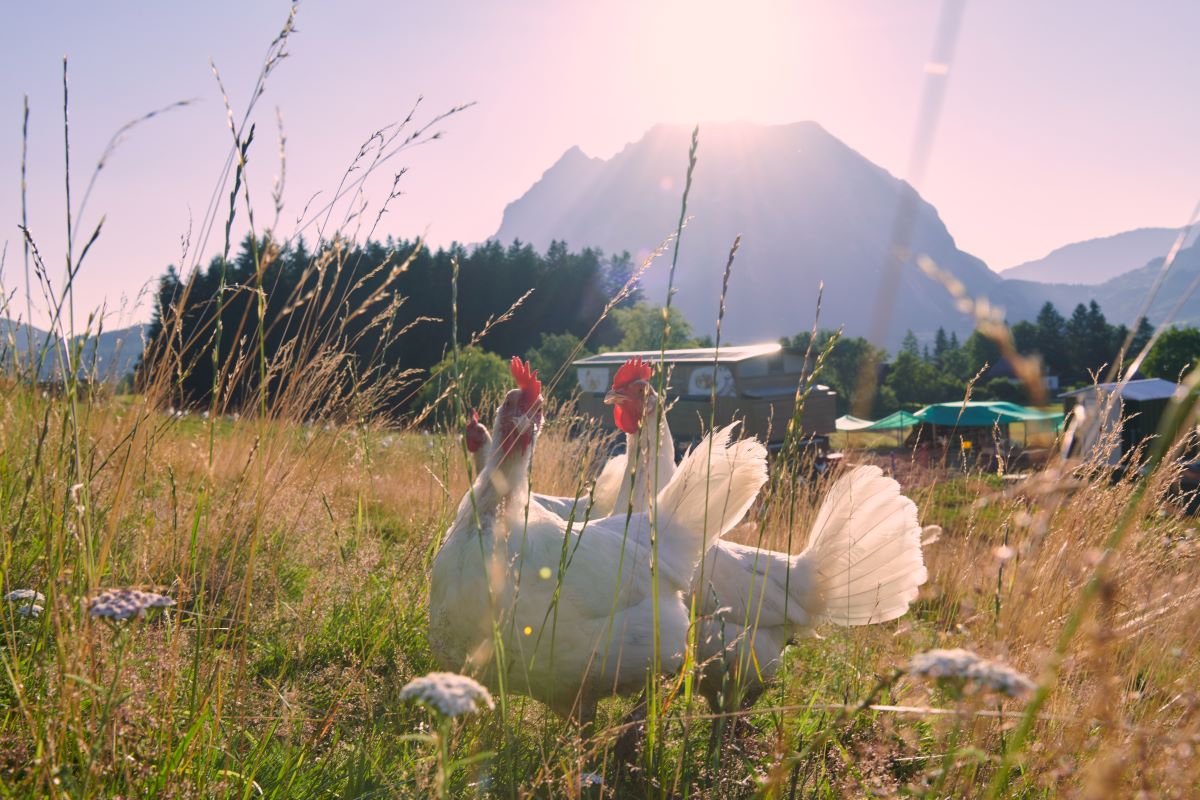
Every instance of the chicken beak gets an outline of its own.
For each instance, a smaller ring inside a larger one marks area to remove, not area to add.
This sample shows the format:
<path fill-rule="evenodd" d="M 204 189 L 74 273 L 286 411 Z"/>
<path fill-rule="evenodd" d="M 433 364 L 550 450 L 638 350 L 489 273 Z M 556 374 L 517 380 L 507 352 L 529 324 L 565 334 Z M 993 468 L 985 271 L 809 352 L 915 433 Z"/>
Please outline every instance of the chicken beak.
<path fill-rule="evenodd" d="M 615 405 L 620 403 L 627 399 L 621 391 L 614 389 L 612 389 L 606 393 L 603 399 L 603 403 L 607 405 Z"/>

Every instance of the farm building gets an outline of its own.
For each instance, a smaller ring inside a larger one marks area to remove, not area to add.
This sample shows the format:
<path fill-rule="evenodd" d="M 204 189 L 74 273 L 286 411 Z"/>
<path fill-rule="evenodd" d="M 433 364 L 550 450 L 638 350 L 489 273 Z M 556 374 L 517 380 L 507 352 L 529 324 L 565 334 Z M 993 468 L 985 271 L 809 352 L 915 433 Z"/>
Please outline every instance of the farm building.
<path fill-rule="evenodd" d="M 746 433 L 778 447 L 783 441 L 785 430 L 794 410 L 796 392 L 805 370 L 804 352 L 774 344 L 670 350 L 663 354 L 668 374 L 669 425 L 677 443 L 685 444 L 699 439 L 712 418 L 717 426 L 742 419 Z M 611 428 L 612 416 L 603 399 L 611 384 L 615 370 L 630 358 L 639 357 L 655 366 L 661 360 L 659 351 L 601 353 L 573 362 L 580 388 L 580 409 Z M 835 430 L 836 393 L 827 386 L 815 385 L 805 404 L 801 420 L 804 437 L 824 443 L 827 435 Z"/>
<path fill-rule="evenodd" d="M 1154 378 L 1115 383 L 1097 384 L 1061 394 L 1065 413 L 1078 419 L 1076 438 L 1069 453 L 1086 457 L 1102 447 L 1105 451 L 1102 455 L 1109 464 L 1117 465 L 1123 457 L 1156 432 L 1169 400 L 1179 387 L 1176 383 L 1164 379 Z"/>

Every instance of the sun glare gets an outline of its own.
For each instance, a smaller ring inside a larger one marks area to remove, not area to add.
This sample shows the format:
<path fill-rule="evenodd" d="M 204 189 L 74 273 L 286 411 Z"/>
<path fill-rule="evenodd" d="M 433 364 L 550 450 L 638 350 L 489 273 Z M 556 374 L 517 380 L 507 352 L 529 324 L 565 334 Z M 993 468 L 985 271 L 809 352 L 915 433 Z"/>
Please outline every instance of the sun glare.
<path fill-rule="evenodd" d="M 728 120 L 752 117 L 773 96 L 777 101 L 794 77 L 788 60 L 780 55 L 789 51 L 788 39 L 797 44 L 810 13 L 800 11 L 792 4 L 768 3 L 744 5 L 670 3 L 653 6 L 645 10 L 645 72 L 658 93 L 657 100 L 680 120 Z"/>

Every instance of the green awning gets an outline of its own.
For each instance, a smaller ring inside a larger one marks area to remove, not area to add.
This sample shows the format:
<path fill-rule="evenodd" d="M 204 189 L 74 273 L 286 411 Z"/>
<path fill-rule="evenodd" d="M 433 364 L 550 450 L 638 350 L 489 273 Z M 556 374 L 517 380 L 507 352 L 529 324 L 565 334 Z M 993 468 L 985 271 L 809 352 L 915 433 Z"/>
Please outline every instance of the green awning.
<path fill-rule="evenodd" d="M 844 432 L 867 432 L 888 431 L 906 428 L 916 424 L 922 421 L 916 416 L 906 411 L 898 411 L 877 421 L 866 420 L 848 415 L 838 418 L 835 422 L 836 430 Z"/>
<path fill-rule="evenodd" d="M 934 425 L 946 427 L 989 427 L 1014 423 L 1043 422 L 1052 425 L 1059 424 L 1064 416 L 1060 413 L 1039 411 L 1013 403 L 1001 401 L 975 401 L 966 403 L 956 402 L 929 405 L 917 412 L 915 416 L 919 421 Z"/>

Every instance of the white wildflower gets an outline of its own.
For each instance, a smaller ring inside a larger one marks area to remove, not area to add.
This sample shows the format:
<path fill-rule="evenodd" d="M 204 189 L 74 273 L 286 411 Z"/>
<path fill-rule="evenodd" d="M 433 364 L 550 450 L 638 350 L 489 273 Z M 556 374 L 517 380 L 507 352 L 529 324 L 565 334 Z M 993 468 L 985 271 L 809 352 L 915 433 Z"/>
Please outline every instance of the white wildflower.
<path fill-rule="evenodd" d="M 31 589 L 18 589 L 9 592 L 3 596 L 4 601 L 15 602 L 31 600 L 35 603 L 45 603 L 45 598 L 43 594 Z"/>
<path fill-rule="evenodd" d="M 908 670 L 909 674 L 920 677 L 953 680 L 973 684 L 1014 697 L 1022 696 L 1035 688 L 1034 682 L 1018 671 L 1000 662 L 986 659 L 971 651 L 957 649 L 936 649 L 918 654 L 912 658 Z"/>
<path fill-rule="evenodd" d="M 119 620 L 128 619 L 135 616 L 144 616 L 147 609 L 172 606 L 176 604 L 172 598 L 153 592 L 145 592 L 134 589 L 116 589 L 105 591 L 90 600 L 88 604 L 91 617 L 108 617 Z"/>
<path fill-rule="evenodd" d="M 490 709 L 495 709 L 494 701 L 486 688 L 469 677 L 449 672 L 433 672 L 424 676 L 413 679 L 402 688 L 400 695 L 401 700 L 413 700 L 434 710 L 448 717 L 455 717 L 468 713 L 475 713 L 481 710 L 480 703 Z"/>
<path fill-rule="evenodd" d="M 37 617 L 41 615 L 44 610 L 43 606 L 36 604 L 27 604 L 17 607 L 16 612 L 20 615 L 26 617 Z"/>

